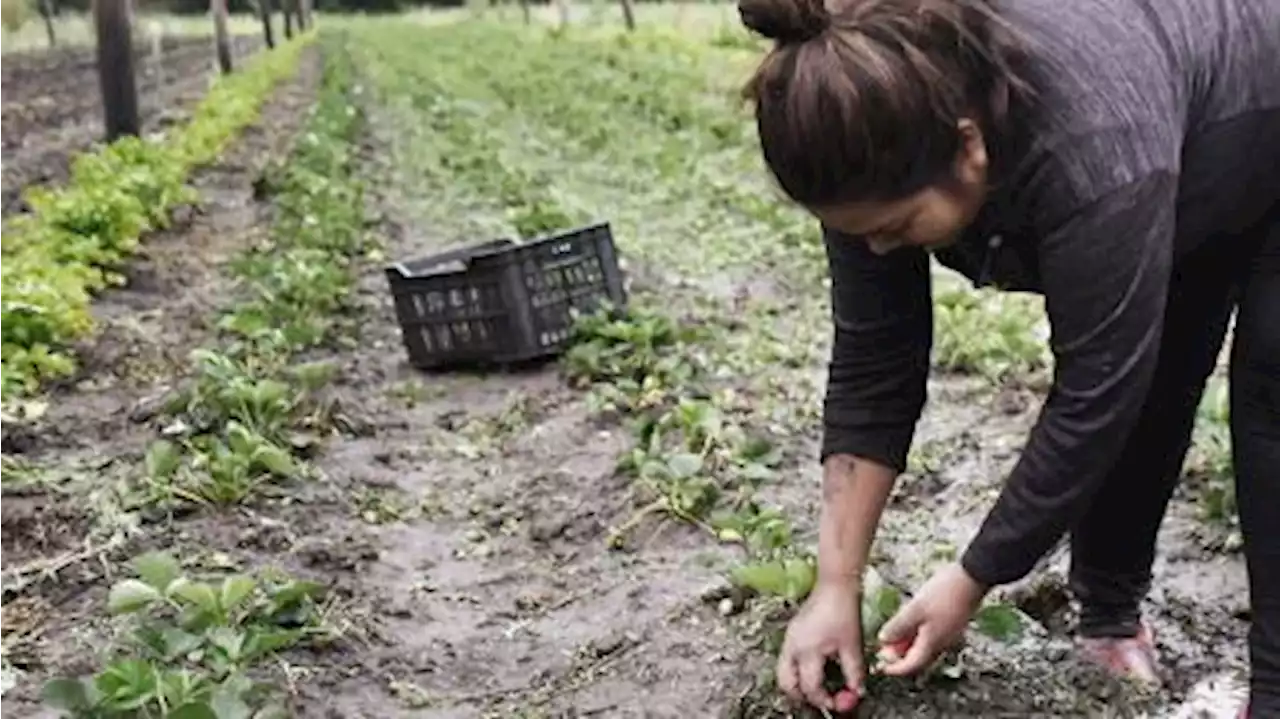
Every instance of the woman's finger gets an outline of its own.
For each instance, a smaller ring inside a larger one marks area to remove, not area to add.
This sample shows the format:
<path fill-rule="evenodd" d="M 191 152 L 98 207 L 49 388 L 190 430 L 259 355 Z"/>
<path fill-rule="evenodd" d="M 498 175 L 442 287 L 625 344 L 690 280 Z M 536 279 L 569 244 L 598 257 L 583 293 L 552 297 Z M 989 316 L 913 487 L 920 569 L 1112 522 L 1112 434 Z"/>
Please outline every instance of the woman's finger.
<path fill-rule="evenodd" d="M 913 599 L 900 608 L 881 628 L 877 638 L 882 645 L 897 644 L 910 640 L 915 636 L 919 622 L 917 618 L 918 611 L 916 601 Z"/>
<path fill-rule="evenodd" d="M 931 627 L 928 623 L 923 623 L 917 630 L 913 641 L 905 656 L 884 666 L 882 671 L 885 675 L 894 676 L 905 676 L 915 674 L 928 667 L 934 660 L 938 653 L 937 642 Z"/>
<path fill-rule="evenodd" d="M 810 704 L 816 707 L 831 710 L 833 706 L 833 701 L 823 687 L 825 657 L 818 653 L 810 653 L 800 658 L 798 663 L 799 667 L 801 691 Z"/>
<path fill-rule="evenodd" d="M 779 656 L 777 668 L 777 684 L 779 689 L 792 700 L 798 703 L 803 701 L 803 696 L 799 688 L 799 679 L 794 658 L 789 648 L 784 647 Z"/>
<path fill-rule="evenodd" d="M 853 694 L 853 704 L 856 705 L 862 694 L 863 671 L 861 651 L 855 646 L 851 645 L 840 648 L 839 657 L 842 671 L 844 675 L 846 688 Z M 844 708 L 837 707 L 838 710 L 847 711 L 853 707 Z"/>

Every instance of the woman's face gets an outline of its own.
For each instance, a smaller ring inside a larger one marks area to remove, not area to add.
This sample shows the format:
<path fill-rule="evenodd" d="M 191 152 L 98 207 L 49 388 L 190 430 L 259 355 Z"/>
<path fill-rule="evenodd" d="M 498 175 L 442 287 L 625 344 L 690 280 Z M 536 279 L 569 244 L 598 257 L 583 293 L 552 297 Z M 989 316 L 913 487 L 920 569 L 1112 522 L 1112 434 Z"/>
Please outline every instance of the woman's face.
<path fill-rule="evenodd" d="M 959 125 L 963 140 L 955 165 L 952 179 L 944 184 L 928 187 L 906 198 L 885 202 L 862 202 L 811 210 L 824 225 L 836 231 L 862 238 L 876 254 L 885 254 L 901 246 L 915 246 L 933 249 L 950 245 L 975 218 L 986 199 L 988 160 L 982 136 L 975 123 L 965 120 Z"/>

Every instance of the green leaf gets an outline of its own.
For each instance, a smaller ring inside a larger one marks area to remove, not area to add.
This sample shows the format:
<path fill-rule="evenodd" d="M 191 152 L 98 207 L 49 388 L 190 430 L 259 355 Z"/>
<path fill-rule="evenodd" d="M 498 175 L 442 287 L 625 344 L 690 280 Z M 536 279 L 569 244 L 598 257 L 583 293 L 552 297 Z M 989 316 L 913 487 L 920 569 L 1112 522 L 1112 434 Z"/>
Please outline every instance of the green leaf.
<path fill-rule="evenodd" d="M 902 602 L 902 596 L 900 590 L 886 584 L 872 589 L 864 589 L 862 595 L 861 609 L 862 631 L 864 638 L 873 638 L 877 636 L 882 626 L 896 613 Z"/>
<path fill-rule="evenodd" d="M 156 551 L 144 554 L 134 559 L 132 563 L 133 569 L 145 583 L 162 593 L 166 593 L 171 583 L 180 576 L 181 570 L 177 561 L 170 555 L 163 552 Z"/>
<path fill-rule="evenodd" d="M 256 586 L 256 582 L 251 578 L 241 575 L 236 575 L 225 578 L 221 590 L 221 605 L 225 611 L 231 612 L 246 598 L 250 595 Z"/>
<path fill-rule="evenodd" d="M 700 455 L 691 453 L 676 453 L 667 458 L 666 463 L 667 470 L 673 479 L 686 479 L 697 475 L 703 469 L 703 459 Z"/>
<path fill-rule="evenodd" d="M 208 704 L 201 702 L 192 702 L 179 707 L 168 715 L 167 719 L 220 719 L 219 715 Z"/>
<path fill-rule="evenodd" d="M 49 680 L 43 687 L 41 693 L 43 703 L 53 709 L 57 709 L 76 714 L 89 710 L 93 705 L 92 695 L 94 691 L 92 685 L 81 680 L 66 678 Z"/>
<path fill-rule="evenodd" d="M 793 602 L 804 598 L 811 590 L 816 578 L 816 570 L 806 559 L 788 559 L 786 560 L 748 564 L 734 568 L 731 572 L 731 579 L 740 586 L 749 588 L 759 593 L 783 597 Z"/>
<path fill-rule="evenodd" d="M 1024 624 L 1020 613 L 1015 607 L 1005 604 L 990 604 L 981 608 L 976 612 L 973 620 L 975 627 L 980 633 L 1003 642 L 1010 642 L 1019 638 L 1023 632 Z"/>
<path fill-rule="evenodd" d="M 155 698 L 157 688 L 157 673 L 150 663 L 135 659 L 125 659 L 111 663 L 95 678 L 95 685 L 110 707 L 116 709 L 136 709 L 142 707 Z"/>
<path fill-rule="evenodd" d="M 152 444 L 148 449 L 145 462 L 147 476 L 153 480 L 166 479 L 172 476 L 181 465 L 182 457 L 180 449 L 173 443 L 166 440 L 160 440 Z"/>
<path fill-rule="evenodd" d="M 243 634 L 233 629 L 226 627 L 218 627 L 208 632 L 207 637 L 214 646 L 222 650 L 228 659 L 232 662 L 238 662 L 241 656 L 245 638 Z"/>
<path fill-rule="evenodd" d="M 172 595 L 197 608 L 202 611 L 217 614 L 219 610 L 218 598 L 213 589 L 210 585 L 202 582 L 193 582 L 184 578 L 178 580 L 171 585 L 169 590 Z"/>
<path fill-rule="evenodd" d="M 249 637 L 245 644 L 243 655 L 247 660 L 256 658 L 290 646 L 297 642 L 302 635 L 302 631 L 294 630 L 263 630 L 255 629 L 250 631 Z"/>
<path fill-rule="evenodd" d="M 215 689 L 210 699 L 210 705 L 217 719 L 249 719 L 252 713 L 251 709 L 242 697 L 242 688 L 232 683 L 227 683 Z"/>
<path fill-rule="evenodd" d="M 147 606 L 161 598 L 161 594 L 151 585 L 137 579 L 128 579 L 117 583 L 110 591 L 108 599 L 108 610 L 113 614 L 131 613 Z"/>
<path fill-rule="evenodd" d="M 168 627 L 163 632 L 163 637 L 166 656 L 172 660 L 186 655 L 200 647 L 202 641 L 201 637 L 174 627 Z"/>
<path fill-rule="evenodd" d="M 272 608 L 271 615 L 281 611 L 294 609 L 304 601 L 308 599 L 316 599 L 323 595 L 325 589 L 324 585 L 315 582 L 298 580 L 294 580 L 271 592 Z"/>
<path fill-rule="evenodd" d="M 284 478 L 291 477 L 297 473 L 296 466 L 291 455 L 284 450 L 276 446 L 265 444 L 258 447 L 253 454 L 253 458 L 258 465 L 274 475 Z"/>

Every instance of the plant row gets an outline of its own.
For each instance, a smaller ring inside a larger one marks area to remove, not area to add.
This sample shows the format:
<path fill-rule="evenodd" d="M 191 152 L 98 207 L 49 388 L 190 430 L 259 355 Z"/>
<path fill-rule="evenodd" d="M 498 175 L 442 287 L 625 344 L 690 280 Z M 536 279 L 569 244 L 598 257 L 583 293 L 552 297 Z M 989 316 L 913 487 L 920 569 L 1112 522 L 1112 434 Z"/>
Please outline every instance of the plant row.
<path fill-rule="evenodd" d="M 128 510 L 171 514 L 200 506 L 247 501 L 278 483 L 310 476 L 307 456 L 334 422 L 315 393 L 332 372 L 329 364 L 295 362 L 307 350 L 336 343 L 346 334 L 347 299 L 354 291 L 354 266 L 367 250 L 361 185 L 355 173 L 355 142 L 363 119 L 350 98 L 352 67 L 339 39 L 324 38 L 324 72 L 318 101 L 287 162 L 275 165 L 264 182 L 274 195 L 272 233 L 267 241 L 245 252 L 232 266 L 240 287 L 235 302 L 221 314 L 221 350 L 197 350 L 195 377 L 163 403 L 163 437 L 150 446 L 142 473 L 129 489 Z M 278 652 L 303 642 L 314 644 L 334 637 L 324 620 L 322 585 L 293 579 L 278 571 L 195 577 L 172 554 L 152 552 L 133 560 L 133 575 L 112 586 L 107 611 L 128 617 L 130 630 L 93 677 L 56 679 L 45 686 L 45 702 L 75 717 L 170 717 L 184 719 L 286 716 L 282 695 L 264 672 L 264 663 Z"/>
<path fill-rule="evenodd" d="M 90 310 L 91 294 L 123 281 L 115 269 L 135 251 L 144 233 L 167 226 L 172 209 L 181 204 L 195 202 L 198 195 L 184 183 L 194 169 L 215 160 L 242 129 L 254 122 L 278 82 L 296 72 L 301 53 L 312 37 L 307 34 L 255 57 L 241 72 L 219 78 L 195 109 L 190 121 L 160 139 L 122 138 L 101 149 L 75 157 L 68 183 L 57 188 L 31 187 L 24 194 L 31 211 L 10 221 L 3 234 L 2 327 L 3 358 L 0 367 L 0 389 L 5 397 L 37 391 L 45 380 L 68 376 L 76 370 L 70 344 L 91 332 L 94 325 Z"/>

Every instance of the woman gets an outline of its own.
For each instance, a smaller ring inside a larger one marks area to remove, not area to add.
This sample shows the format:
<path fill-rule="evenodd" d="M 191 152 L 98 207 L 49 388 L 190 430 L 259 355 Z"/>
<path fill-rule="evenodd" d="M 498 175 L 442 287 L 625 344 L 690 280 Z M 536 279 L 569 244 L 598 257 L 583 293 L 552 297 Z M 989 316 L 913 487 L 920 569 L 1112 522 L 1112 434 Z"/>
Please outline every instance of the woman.
<path fill-rule="evenodd" d="M 958 638 L 988 590 L 1023 577 L 1068 531 L 1071 537 L 1071 588 L 1082 604 L 1080 628 L 1088 654 L 1118 672 L 1154 679 L 1152 640 L 1137 610 L 1150 580 L 1156 533 L 1187 450 L 1197 403 L 1221 349 L 1231 312 L 1237 310 L 1230 369 L 1233 453 L 1252 603 L 1250 703 L 1255 716 L 1280 716 L 1280 27 L 1280 1 L 1266 0 L 831 0 L 739 0 L 743 22 L 777 43 L 749 84 L 764 158 L 783 191 L 822 222 L 830 264 L 835 337 L 825 406 L 824 473 L 817 586 L 788 629 L 778 668 L 779 687 L 795 699 L 832 709 L 834 699 L 820 687 L 824 661 L 839 661 L 856 697 L 861 684 L 858 585 L 883 505 L 906 456 L 924 399 L 932 336 L 928 253 L 978 283 L 1045 295 L 1055 361 L 1054 385 L 1002 493 L 960 560 L 935 574 L 884 628 L 882 643 L 912 642 L 884 671 L 897 676 L 921 671 Z"/>

